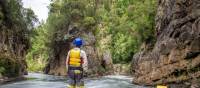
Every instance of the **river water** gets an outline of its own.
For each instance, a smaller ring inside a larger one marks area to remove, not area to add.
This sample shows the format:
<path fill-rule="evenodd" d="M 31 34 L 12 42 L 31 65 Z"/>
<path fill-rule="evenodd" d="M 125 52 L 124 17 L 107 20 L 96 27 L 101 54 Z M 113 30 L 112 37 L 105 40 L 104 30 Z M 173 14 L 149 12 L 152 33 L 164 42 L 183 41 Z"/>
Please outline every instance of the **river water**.
<path fill-rule="evenodd" d="M 28 80 L 27 80 L 16 82 L 5 84 L 0 86 L 0 88 L 67 88 L 68 82 L 67 83 L 67 78 L 56 76 L 47 75 L 43 74 L 33 73 L 29 73 L 29 75 L 25 76 Z M 96 79 L 85 79 L 85 84 L 86 88 L 146 88 L 148 87 L 144 87 L 131 84 L 131 78 L 126 76 L 104 76 L 104 77 Z"/>

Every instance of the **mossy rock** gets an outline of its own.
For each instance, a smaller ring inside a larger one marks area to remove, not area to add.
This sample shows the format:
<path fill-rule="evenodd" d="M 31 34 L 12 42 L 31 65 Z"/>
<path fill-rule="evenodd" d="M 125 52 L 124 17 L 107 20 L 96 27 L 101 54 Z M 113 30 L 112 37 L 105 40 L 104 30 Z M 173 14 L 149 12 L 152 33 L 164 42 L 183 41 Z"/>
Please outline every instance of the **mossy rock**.
<path fill-rule="evenodd" d="M 0 58 L 0 72 L 3 76 L 10 77 L 14 77 L 19 76 L 19 73 L 21 65 L 16 62 L 13 60 L 2 58 Z"/>
<path fill-rule="evenodd" d="M 2 65 L 0 68 L 0 73 L 1 75 L 4 71 L 5 73 L 5 69 Z"/>

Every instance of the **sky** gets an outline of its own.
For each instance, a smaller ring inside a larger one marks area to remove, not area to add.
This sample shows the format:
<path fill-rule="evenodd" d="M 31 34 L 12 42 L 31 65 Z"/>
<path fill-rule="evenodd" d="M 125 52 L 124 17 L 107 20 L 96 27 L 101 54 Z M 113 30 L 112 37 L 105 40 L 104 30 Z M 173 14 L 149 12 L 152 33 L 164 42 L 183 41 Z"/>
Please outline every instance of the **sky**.
<path fill-rule="evenodd" d="M 43 21 L 41 20 L 45 21 L 47 19 L 48 15 L 48 11 L 49 11 L 47 6 L 50 4 L 50 0 L 22 0 L 23 3 L 23 7 L 26 8 L 31 8 L 37 16 L 37 19 L 38 17 L 39 21 Z"/>

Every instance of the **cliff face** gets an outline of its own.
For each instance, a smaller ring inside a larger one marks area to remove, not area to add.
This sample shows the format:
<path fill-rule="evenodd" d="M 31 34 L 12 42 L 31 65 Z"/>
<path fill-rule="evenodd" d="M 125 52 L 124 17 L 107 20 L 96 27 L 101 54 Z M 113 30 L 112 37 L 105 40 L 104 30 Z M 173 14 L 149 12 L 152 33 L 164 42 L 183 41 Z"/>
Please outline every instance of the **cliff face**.
<path fill-rule="evenodd" d="M 101 57 L 99 60 L 95 46 L 96 40 L 94 33 L 91 28 L 89 29 L 86 28 L 82 26 L 78 26 L 73 23 L 72 23 L 66 28 L 68 29 L 64 29 L 58 32 L 64 39 L 60 41 L 55 41 L 53 47 L 54 47 L 53 50 L 52 54 L 50 54 L 50 57 L 47 65 L 44 72 L 47 74 L 56 75 L 67 75 L 65 61 L 66 61 L 66 57 L 69 50 L 73 48 L 72 41 L 77 37 L 81 37 L 84 41 L 84 45 L 81 49 L 85 51 L 87 55 L 88 61 L 89 71 L 88 69 L 89 74 L 103 74 L 102 69 L 104 69 L 102 66 L 102 62 Z"/>
<path fill-rule="evenodd" d="M 17 11 L 15 12 L 21 13 L 20 11 L 14 10 L 9 6 L 11 1 L 1 0 L 0 3 L 0 79 L 6 77 L 6 78 L 22 76 L 23 75 L 26 73 L 26 67 L 25 57 L 27 50 L 29 47 L 29 41 L 25 34 L 27 34 L 26 29 L 27 28 L 22 28 L 25 26 L 21 26 L 20 23 L 21 23 L 23 24 L 23 21 L 19 21 L 24 18 L 23 17 L 22 14 L 15 15 L 16 17 L 16 18 L 12 18 L 13 15 L 12 12 Z M 20 4 L 16 1 L 12 1 L 17 4 L 16 5 L 16 6 Z M 14 22 L 16 22 L 20 24 L 15 24 L 14 24 Z M 18 20 L 14 20 L 17 18 Z M 1 79 L 0 82 L 2 81 Z M 18 17 L 19 15 L 19 19 Z"/>
<path fill-rule="evenodd" d="M 145 45 L 144 50 L 138 53 L 133 57 L 132 66 L 133 75 L 134 79 L 134 83 L 144 84 L 149 85 L 160 84 L 171 83 L 175 82 L 177 83 L 185 81 L 192 79 L 198 79 L 200 76 L 200 1 L 198 0 L 158 0 L 158 9 L 157 11 L 156 22 L 157 40 L 153 48 L 148 44 Z"/>
<path fill-rule="evenodd" d="M 11 30 L 0 30 L 0 39 L 1 37 L 0 42 L 0 65 L 1 73 L 3 76 L 10 77 L 14 77 L 24 75 L 22 74 L 26 73 L 26 67 L 27 67 L 26 65 L 25 58 L 24 58 L 28 48 L 27 45 L 28 44 L 27 40 L 22 37 L 15 35 L 16 33 Z"/>

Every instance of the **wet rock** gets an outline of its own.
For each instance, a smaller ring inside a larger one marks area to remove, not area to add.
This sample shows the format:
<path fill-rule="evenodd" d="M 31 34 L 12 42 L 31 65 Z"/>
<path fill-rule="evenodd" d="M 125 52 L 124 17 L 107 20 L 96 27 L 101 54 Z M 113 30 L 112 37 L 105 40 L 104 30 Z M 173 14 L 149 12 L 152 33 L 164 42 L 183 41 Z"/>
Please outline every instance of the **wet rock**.
<path fill-rule="evenodd" d="M 195 78 L 200 77 L 200 68 L 199 70 L 200 62 L 200 25 L 200 7 L 199 9 L 200 1 L 198 0 L 158 0 L 158 9 L 157 11 L 156 22 L 157 40 L 153 47 L 154 48 L 149 50 L 149 47 L 147 47 L 140 52 L 134 55 L 132 62 L 132 67 L 131 67 L 134 79 L 133 81 L 134 83 L 150 85 L 161 84 L 176 83 L 180 83 L 184 81 L 188 81 Z M 185 88 L 183 87 L 173 87 L 176 88 Z M 149 45 L 144 45 L 147 46 Z"/>

